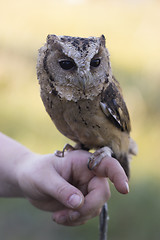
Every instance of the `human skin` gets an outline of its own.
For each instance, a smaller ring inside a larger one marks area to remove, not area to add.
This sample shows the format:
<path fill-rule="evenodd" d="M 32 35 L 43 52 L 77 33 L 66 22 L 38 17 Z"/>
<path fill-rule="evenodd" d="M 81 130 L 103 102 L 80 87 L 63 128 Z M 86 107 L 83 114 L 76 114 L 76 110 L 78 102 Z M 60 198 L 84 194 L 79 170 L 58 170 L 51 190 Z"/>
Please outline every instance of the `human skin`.
<path fill-rule="evenodd" d="M 0 134 L 0 197 L 23 197 L 29 200 L 31 204 L 40 209 L 45 211 L 49 211 L 53 213 L 53 220 L 58 223 L 68 226 L 74 226 L 82 224 L 88 220 L 98 215 L 103 205 L 110 198 L 110 191 L 107 179 L 108 177 L 114 185 L 118 192 L 126 195 L 129 191 L 127 176 L 117 160 L 111 157 L 106 157 L 92 172 L 88 169 L 87 164 L 90 153 L 82 150 L 77 150 L 65 153 L 64 157 L 60 158 L 53 154 L 45 154 L 45 155 L 34 153 L 24 146 L 12 139 L 1 133 Z"/>

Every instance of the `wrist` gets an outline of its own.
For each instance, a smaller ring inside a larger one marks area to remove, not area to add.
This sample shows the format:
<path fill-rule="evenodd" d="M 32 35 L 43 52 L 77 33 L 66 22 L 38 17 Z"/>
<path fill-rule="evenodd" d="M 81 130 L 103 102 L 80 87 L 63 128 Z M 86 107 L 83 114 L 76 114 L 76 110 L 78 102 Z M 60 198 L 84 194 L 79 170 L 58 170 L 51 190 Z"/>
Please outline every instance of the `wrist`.
<path fill-rule="evenodd" d="M 0 191 L 0 195 L 3 197 L 23 197 L 25 196 L 22 183 L 23 177 L 25 174 L 26 169 L 27 167 L 27 163 L 33 154 L 32 152 L 31 152 L 27 149 L 28 150 L 20 154 L 16 154 L 18 155 L 11 161 L 10 171 L 8 168 L 7 170 L 9 171 L 5 174 L 4 172 L 3 184 L 3 188 L 1 193 Z"/>
<path fill-rule="evenodd" d="M 1 141 L 0 150 L 0 197 L 23 197 L 23 193 L 19 185 L 18 178 L 19 169 L 23 166 L 23 164 L 26 160 L 24 159 L 27 159 L 27 155 L 31 154 L 30 150 L 25 147 L 16 141 L 12 139 L 1 133 L 0 134 L 0 143 Z"/>
<path fill-rule="evenodd" d="M 23 154 L 21 159 L 18 161 L 17 166 L 15 172 L 15 177 L 17 188 L 19 191 L 20 197 L 30 197 L 32 191 L 33 184 L 32 180 L 34 173 L 33 171 L 32 173 L 35 164 L 37 161 L 37 156 L 39 155 L 30 151 L 28 151 Z"/>

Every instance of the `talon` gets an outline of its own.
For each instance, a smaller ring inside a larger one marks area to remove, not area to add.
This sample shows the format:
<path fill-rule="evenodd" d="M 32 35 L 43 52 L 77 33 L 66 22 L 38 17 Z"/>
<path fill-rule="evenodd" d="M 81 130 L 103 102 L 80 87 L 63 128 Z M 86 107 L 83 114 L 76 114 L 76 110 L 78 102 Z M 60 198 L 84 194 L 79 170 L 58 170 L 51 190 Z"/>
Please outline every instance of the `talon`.
<path fill-rule="evenodd" d="M 68 151 L 72 151 L 76 149 L 72 146 L 73 145 L 68 144 L 66 144 L 63 149 L 63 152 Z"/>
<path fill-rule="evenodd" d="M 55 155 L 58 157 L 64 157 L 64 152 L 67 151 L 71 151 L 75 150 L 75 148 L 69 144 L 66 144 L 63 149 L 62 151 L 57 150 L 55 151 Z"/>
<path fill-rule="evenodd" d="M 102 159 L 106 157 L 106 156 L 110 156 L 110 158 L 112 154 L 112 150 L 108 147 L 104 147 L 102 148 L 101 148 L 96 151 L 89 157 L 88 163 L 87 167 L 88 165 L 89 170 L 93 170 L 94 169 L 101 163 Z"/>
<path fill-rule="evenodd" d="M 93 155 L 91 155 L 88 160 L 88 162 L 87 167 L 88 165 L 89 170 L 93 170 L 97 165 L 97 163 L 96 163 Z"/>
<path fill-rule="evenodd" d="M 56 150 L 54 154 L 58 157 L 64 157 L 64 155 L 63 151 Z"/>

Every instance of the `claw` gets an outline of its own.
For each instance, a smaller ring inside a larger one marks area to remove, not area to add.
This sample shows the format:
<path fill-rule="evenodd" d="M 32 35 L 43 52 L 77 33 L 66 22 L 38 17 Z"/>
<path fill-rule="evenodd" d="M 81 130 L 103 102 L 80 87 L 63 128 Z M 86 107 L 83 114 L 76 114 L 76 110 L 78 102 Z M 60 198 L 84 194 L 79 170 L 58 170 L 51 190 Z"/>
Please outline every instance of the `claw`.
<path fill-rule="evenodd" d="M 110 156 L 110 158 L 112 154 L 112 150 L 108 147 L 103 147 L 99 149 L 92 154 L 91 155 L 89 158 L 88 163 L 88 167 L 91 171 L 92 170 L 95 168 L 101 163 L 102 159 L 106 157 L 106 156 Z"/>
<path fill-rule="evenodd" d="M 62 151 L 57 150 L 55 151 L 55 155 L 58 157 L 64 157 L 65 150 L 66 151 L 71 151 L 75 150 L 75 148 L 69 144 L 66 144 L 63 149 Z"/>

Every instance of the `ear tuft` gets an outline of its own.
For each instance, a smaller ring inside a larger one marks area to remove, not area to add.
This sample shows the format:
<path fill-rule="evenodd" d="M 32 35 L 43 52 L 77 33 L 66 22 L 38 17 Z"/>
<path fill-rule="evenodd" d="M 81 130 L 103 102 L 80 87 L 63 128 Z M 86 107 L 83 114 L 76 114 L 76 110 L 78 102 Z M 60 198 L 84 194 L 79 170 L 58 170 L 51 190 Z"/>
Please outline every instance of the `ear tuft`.
<path fill-rule="evenodd" d="M 101 45 L 102 45 L 104 48 L 106 44 L 106 40 L 104 35 L 101 35 L 100 40 Z"/>
<path fill-rule="evenodd" d="M 47 44 L 52 44 L 56 41 L 54 40 L 57 40 L 57 36 L 55 35 L 48 35 L 46 41 L 47 39 Z"/>

